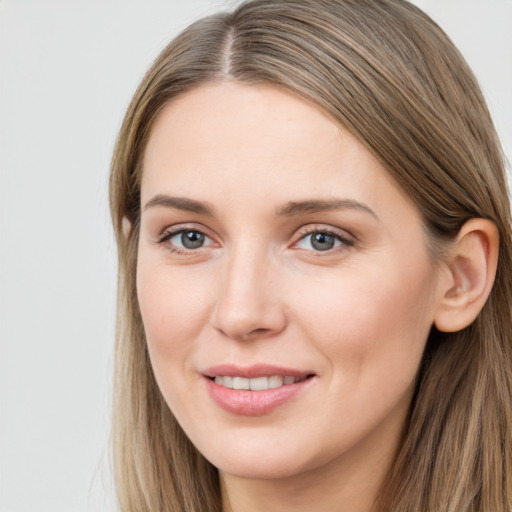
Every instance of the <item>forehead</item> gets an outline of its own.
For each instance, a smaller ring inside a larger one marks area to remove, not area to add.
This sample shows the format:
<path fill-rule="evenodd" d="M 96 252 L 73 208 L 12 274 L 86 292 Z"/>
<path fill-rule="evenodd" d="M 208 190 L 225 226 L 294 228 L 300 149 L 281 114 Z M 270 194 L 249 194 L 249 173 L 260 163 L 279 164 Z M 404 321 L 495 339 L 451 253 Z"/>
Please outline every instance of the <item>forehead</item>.
<path fill-rule="evenodd" d="M 209 158 L 214 155 L 217 163 L 223 162 L 225 166 L 237 164 L 241 169 L 262 167 L 272 162 L 274 168 L 292 164 L 298 172 L 302 166 L 298 164 L 306 152 L 310 158 L 324 153 L 330 146 L 339 145 L 342 139 L 340 127 L 312 104 L 294 94 L 273 86 L 246 86 L 230 82 L 224 82 L 219 84 L 203 86 L 182 95 L 165 107 L 155 122 L 145 154 L 144 169 L 151 165 L 154 159 L 165 158 L 166 162 L 186 159 L 188 165 L 196 163 L 202 168 L 208 165 Z"/>
<path fill-rule="evenodd" d="M 269 204 L 314 197 L 351 196 L 378 204 L 384 191 L 406 203 L 410 202 L 375 157 L 351 134 L 313 103 L 283 89 L 268 85 L 248 86 L 230 82 L 224 82 L 219 84 L 205 85 L 181 95 L 163 109 L 154 124 L 144 157 L 142 184 L 142 202 L 157 194 L 180 195 L 196 199 L 221 203 L 227 197 L 238 198 L 242 208 L 257 199 Z"/>

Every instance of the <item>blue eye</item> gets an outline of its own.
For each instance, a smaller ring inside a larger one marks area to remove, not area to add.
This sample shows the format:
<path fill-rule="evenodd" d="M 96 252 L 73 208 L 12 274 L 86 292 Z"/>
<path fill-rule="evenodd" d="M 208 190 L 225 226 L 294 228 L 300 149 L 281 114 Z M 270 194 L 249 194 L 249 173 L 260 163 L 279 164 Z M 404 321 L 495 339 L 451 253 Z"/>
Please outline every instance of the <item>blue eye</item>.
<path fill-rule="evenodd" d="M 165 236 L 162 242 L 168 241 L 175 247 L 180 249 L 193 250 L 210 245 L 214 242 L 210 238 L 200 231 L 194 230 L 182 230 L 175 233 L 171 233 Z"/>
<path fill-rule="evenodd" d="M 322 231 L 314 231 L 301 238 L 296 245 L 301 249 L 312 250 L 320 252 L 324 252 L 338 247 L 343 244 L 350 245 L 348 241 L 344 239 L 340 236 L 333 233 Z"/>

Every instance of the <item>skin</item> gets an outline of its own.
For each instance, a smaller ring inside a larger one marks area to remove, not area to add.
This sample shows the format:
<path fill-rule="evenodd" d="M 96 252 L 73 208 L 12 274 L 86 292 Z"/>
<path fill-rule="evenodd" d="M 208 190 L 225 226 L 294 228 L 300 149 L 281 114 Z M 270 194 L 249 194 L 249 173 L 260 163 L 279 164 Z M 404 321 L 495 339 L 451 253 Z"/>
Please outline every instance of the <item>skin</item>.
<path fill-rule="evenodd" d="M 190 90 L 165 107 L 154 124 L 144 158 L 141 197 L 142 210 L 137 275 L 138 297 L 154 372 L 164 398 L 194 445 L 220 470 L 225 511 L 337 510 L 368 511 L 398 446 L 405 423 L 424 346 L 446 288 L 446 275 L 432 262 L 418 210 L 382 166 L 361 143 L 313 104 L 274 86 L 250 86 L 224 82 Z M 262 363 L 306 370 L 314 375 L 302 393 L 267 414 L 249 418 L 223 411 L 208 395 L 202 373 L 206 368 L 223 363 L 242 365 Z M 282 214 L 290 202 L 350 200 L 339 208 Z M 179 248 L 182 235 L 164 236 L 183 229 L 206 234 L 205 245 L 196 249 Z M 189 211 L 154 199 L 161 195 L 189 199 L 206 205 L 210 211 Z M 331 250 L 314 250 L 310 232 L 332 232 L 341 238 Z"/>

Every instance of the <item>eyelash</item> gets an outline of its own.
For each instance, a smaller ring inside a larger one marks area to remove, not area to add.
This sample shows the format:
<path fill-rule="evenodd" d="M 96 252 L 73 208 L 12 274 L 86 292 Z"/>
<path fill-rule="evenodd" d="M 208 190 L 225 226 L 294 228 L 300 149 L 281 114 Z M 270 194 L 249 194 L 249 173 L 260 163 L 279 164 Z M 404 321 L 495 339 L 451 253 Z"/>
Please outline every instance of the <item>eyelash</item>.
<path fill-rule="evenodd" d="M 331 229 L 325 229 L 320 227 L 316 227 L 302 230 L 298 233 L 298 237 L 293 245 L 295 246 L 300 242 L 304 240 L 309 236 L 316 234 L 320 234 L 332 237 L 341 243 L 338 246 L 324 251 L 312 249 L 307 251 L 316 255 L 331 254 L 341 247 L 342 249 L 352 247 L 356 244 L 355 240 Z M 156 241 L 157 244 L 162 245 L 166 244 L 175 236 L 188 232 L 192 232 L 197 233 L 211 239 L 204 231 L 188 226 L 180 226 L 165 231 Z M 207 246 L 201 246 L 196 249 L 185 249 L 169 244 L 167 248 L 171 253 L 179 255 L 188 255 L 197 251 L 197 250 Z"/>
<path fill-rule="evenodd" d="M 178 227 L 169 229 L 162 233 L 162 235 L 157 239 L 156 244 L 163 245 L 170 241 L 175 236 L 188 232 L 192 232 L 197 233 L 203 235 L 208 238 L 211 239 L 203 230 L 188 226 L 178 226 Z M 171 253 L 179 255 L 188 255 L 192 253 L 197 251 L 197 249 L 189 249 L 177 247 L 169 243 L 167 246 L 167 248 Z M 203 247 L 202 245 L 199 249 Z"/>
<path fill-rule="evenodd" d="M 327 228 L 317 227 L 312 228 L 306 228 L 302 231 L 299 232 L 299 236 L 297 240 L 294 244 L 295 245 L 304 240 L 309 236 L 316 234 L 320 234 L 329 236 L 340 242 L 339 246 L 323 251 L 312 249 L 308 251 L 316 255 L 332 254 L 340 250 L 346 249 L 355 246 L 356 242 L 353 238 L 342 234 L 338 231 Z"/>

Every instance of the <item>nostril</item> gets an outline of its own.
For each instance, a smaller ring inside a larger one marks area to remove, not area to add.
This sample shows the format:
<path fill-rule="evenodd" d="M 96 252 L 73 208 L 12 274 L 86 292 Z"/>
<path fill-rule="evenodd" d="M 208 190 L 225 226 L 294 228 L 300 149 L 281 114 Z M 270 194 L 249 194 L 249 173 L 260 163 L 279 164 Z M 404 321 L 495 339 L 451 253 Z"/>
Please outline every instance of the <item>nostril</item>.
<path fill-rule="evenodd" d="M 266 328 L 257 328 L 244 335 L 243 334 L 243 339 L 250 339 L 256 337 L 260 337 L 265 335 L 270 332 L 271 332 L 271 330 Z"/>

